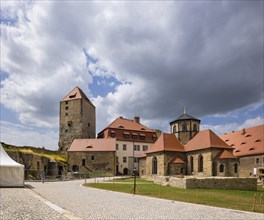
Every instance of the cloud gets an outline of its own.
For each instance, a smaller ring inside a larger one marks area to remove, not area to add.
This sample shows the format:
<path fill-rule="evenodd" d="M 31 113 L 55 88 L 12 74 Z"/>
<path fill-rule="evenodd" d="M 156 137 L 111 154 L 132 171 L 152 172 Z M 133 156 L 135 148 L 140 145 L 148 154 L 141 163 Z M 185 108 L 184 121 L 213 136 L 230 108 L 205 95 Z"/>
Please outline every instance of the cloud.
<path fill-rule="evenodd" d="M 55 150 L 59 149 L 58 148 L 58 137 L 59 135 L 57 131 L 51 130 L 47 130 L 37 131 L 34 129 L 30 127 L 15 124 L 4 121 L 0 121 L 1 127 L 1 142 L 5 142 L 12 145 L 21 146 L 28 146 L 43 147 L 43 146 L 48 149 Z"/>
<path fill-rule="evenodd" d="M 229 133 L 233 131 L 237 131 L 241 130 L 245 128 L 248 128 L 264 124 L 264 118 L 262 117 L 258 117 L 254 118 L 248 119 L 241 123 L 242 124 L 234 123 L 229 123 L 217 125 L 202 124 L 201 126 L 201 130 L 210 129 L 219 135 L 223 135 L 225 133 Z"/>
<path fill-rule="evenodd" d="M 76 85 L 82 88 L 97 108 L 97 132 L 113 119 L 121 115 L 128 117 L 139 116 L 151 126 L 165 130 L 165 124 L 181 114 L 184 104 L 188 112 L 198 117 L 215 114 L 224 115 L 231 111 L 255 104 L 263 104 L 263 1 L 252 1 L 174 2 L 102 2 L 38 1 L 33 4 L 30 0 L 26 6 L 18 4 L 13 8 L 8 4 L 2 9 L 5 17 L 11 11 L 10 19 L 18 18 L 14 25 L 1 23 L 2 54 L 1 61 L 1 70 L 9 74 L 1 83 L 1 101 L 3 105 L 16 113 L 22 124 L 44 128 L 57 128 L 59 117 L 59 101 Z M 115 89 L 104 96 L 93 97 L 89 88 L 95 76 L 108 78 L 113 77 L 117 82 Z"/>

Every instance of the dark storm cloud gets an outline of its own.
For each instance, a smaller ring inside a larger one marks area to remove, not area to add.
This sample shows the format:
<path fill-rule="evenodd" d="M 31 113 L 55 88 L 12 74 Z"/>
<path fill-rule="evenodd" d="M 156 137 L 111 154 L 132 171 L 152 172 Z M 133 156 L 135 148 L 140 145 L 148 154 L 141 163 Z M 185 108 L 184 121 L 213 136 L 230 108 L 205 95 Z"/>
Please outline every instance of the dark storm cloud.
<path fill-rule="evenodd" d="M 226 2 L 216 1 L 218 2 L 187 2 L 180 5 L 179 13 L 173 13 L 175 8 L 171 7 L 168 11 L 168 20 L 162 30 L 154 24 L 149 27 L 135 29 L 138 33 L 134 34 L 135 30 L 126 27 L 120 30 L 122 37 L 116 35 L 119 41 L 115 42 L 119 59 L 111 58 L 121 71 L 131 73 L 130 78 L 136 77 L 144 82 L 147 89 L 142 88 L 142 93 L 148 93 L 149 101 L 142 100 L 139 93 L 138 102 L 133 104 L 130 113 L 142 111 L 144 118 L 172 118 L 182 113 L 184 104 L 194 114 L 200 117 L 209 114 L 222 113 L 246 106 L 253 103 L 259 102 L 263 94 L 263 2 L 259 1 L 250 2 L 238 1 Z M 136 23 L 141 23 L 139 17 Z M 125 108 L 120 106 L 120 111 Z M 179 6 L 176 1 L 175 7 Z"/>

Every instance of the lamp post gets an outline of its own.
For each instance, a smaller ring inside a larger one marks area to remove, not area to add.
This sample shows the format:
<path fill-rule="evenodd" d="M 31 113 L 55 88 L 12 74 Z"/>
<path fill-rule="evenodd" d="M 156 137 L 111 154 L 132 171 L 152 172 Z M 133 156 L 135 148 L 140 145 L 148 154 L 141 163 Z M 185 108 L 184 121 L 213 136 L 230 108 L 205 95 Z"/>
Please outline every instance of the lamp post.
<path fill-rule="evenodd" d="M 135 166 L 133 170 L 134 178 L 134 183 L 133 194 L 136 194 L 136 169 Z"/>

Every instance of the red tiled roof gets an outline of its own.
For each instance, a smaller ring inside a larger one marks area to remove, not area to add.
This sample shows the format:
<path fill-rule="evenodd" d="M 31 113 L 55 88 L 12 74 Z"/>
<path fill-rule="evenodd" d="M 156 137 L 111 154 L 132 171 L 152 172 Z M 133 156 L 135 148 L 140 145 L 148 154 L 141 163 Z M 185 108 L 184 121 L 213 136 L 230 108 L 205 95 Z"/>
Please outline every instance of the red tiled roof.
<path fill-rule="evenodd" d="M 144 153 L 140 153 L 134 156 L 137 158 L 145 158 L 146 156 L 146 154 Z"/>
<path fill-rule="evenodd" d="M 155 132 L 155 131 L 145 126 L 140 123 L 135 122 L 135 120 L 125 119 L 127 118 L 124 118 L 120 117 L 116 119 L 109 125 L 103 130 L 111 128 L 120 129 L 130 130 L 139 131 L 151 132 Z"/>
<path fill-rule="evenodd" d="M 172 158 L 169 162 L 171 164 L 184 164 L 185 163 L 182 159 L 178 157 L 176 157 Z"/>
<path fill-rule="evenodd" d="M 68 101 L 77 99 L 81 99 L 81 98 L 85 99 L 91 103 L 92 104 L 90 100 L 89 100 L 85 94 L 80 88 L 76 86 L 73 90 L 62 99 L 62 101 Z"/>
<path fill-rule="evenodd" d="M 193 151 L 203 149 L 211 148 L 215 148 L 232 149 L 232 147 L 231 147 L 227 144 L 219 137 L 213 132 L 210 130 L 205 130 L 198 132 L 185 146 L 185 150 L 188 151 Z"/>
<path fill-rule="evenodd" d="M 223 151 L 219 153 L 216 157 L 216 159 L 234 159 L 238 157 L 234 156 L 232 152 L 225 150 L 223 150 Z"/>
<path fill-rule="evenodd" d="M 174 134 L 172 134 L 162 133 L 161 135 L 155 143 L 145 152 L 146 154 L 155 152 L 166 151 L 183 152 L 184 152 L 184 146 L 179 142 Z"/>
<path fill-rule="evenodd" d="M 68 152 L 72 152 L 89 151 L 93 152 L 94 151 L 115 151 L 116 141 L 114 138 L 109 138 L 105 139 L 74 139 L 69 149 L 68 148 Z"/>
<path fill-rule="evenodd" d="M 257 126 L 253 127 L 244 129 L 239 131 L 229 133 L 221 136 L 221 139 L 234 148 L 233 153 L 236 156 L 243 156 L 260 154 L 264 154 L 264 124 Z"/>

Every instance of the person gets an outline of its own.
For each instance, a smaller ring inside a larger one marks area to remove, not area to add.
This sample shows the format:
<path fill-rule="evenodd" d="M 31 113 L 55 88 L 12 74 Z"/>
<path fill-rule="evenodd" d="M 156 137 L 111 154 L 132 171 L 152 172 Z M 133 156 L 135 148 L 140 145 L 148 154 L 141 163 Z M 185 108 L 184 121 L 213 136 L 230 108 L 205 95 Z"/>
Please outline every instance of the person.
<path fill-rule="evenodd" d="M 42 183 L 46 182 L 45 181 L 45 172 L 42 170 L 41 169 L 40 176 Z"/>

